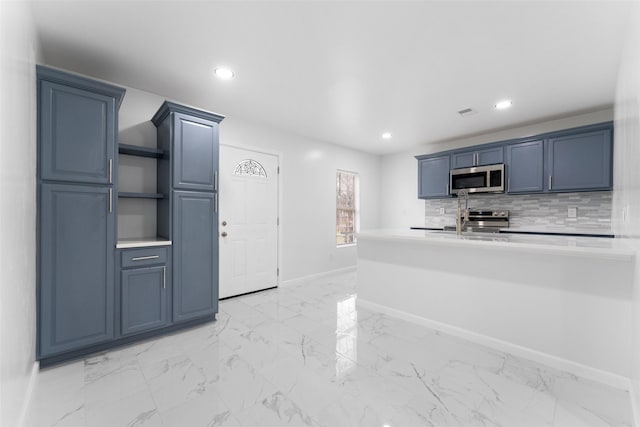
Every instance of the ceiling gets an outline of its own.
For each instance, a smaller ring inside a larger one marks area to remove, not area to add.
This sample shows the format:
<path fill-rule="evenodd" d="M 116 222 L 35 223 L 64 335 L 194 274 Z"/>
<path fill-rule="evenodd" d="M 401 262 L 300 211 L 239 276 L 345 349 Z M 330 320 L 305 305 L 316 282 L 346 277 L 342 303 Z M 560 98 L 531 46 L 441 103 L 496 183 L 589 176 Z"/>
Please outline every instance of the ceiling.
<path fill-rule="evenodd" d="M 46 63 L 160 95 L 229 116 L 237 116 L 300 135 L 380 154 L 400 151 L 413 146 L 610 106 L 614 100 L 616 78 L 632 2 L 598 1 L 498 1 L 410 1 L 291 1 L 287 2 L 207 1 L 34 1 L 33 11 Z M 237 74 L 233 80 L 223 82 L 212 75 L 214 67 L 228 66 Z M 499 111 L 493 107 L 497 100 L 513 99 L 513 108 Z M 456 111 L 471 107 L 478 113 L 464 118 Z M 381 139 L 382 132 L 392 132 L 392 139 Z"/>

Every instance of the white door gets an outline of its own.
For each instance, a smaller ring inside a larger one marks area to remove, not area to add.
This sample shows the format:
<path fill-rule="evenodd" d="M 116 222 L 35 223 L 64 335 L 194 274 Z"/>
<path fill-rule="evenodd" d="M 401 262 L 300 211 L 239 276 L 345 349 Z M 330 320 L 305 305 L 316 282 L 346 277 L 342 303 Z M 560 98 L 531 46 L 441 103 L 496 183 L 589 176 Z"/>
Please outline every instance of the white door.
<path fill-rule="evenodd" d="M 220 264 L 219 297 L 223 298 L 277 286 L 278 234 L 278 156 L 244 149 L 220 145 L 220 181 L 219 242 Z"/>

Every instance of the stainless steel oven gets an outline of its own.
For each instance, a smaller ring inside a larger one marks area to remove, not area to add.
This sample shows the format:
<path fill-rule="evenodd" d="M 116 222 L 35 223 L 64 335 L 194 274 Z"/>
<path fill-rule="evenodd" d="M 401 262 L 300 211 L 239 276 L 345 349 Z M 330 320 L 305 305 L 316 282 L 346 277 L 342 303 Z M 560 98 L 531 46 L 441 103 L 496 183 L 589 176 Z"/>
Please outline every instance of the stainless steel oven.
<path fill-rule="evenodd" d="M 457 194 L 461 190 L 466 190 L 470 193 L 493 192 L 495 193 L 504 192 L 504 180 L 505 164 L 492 164 L 494 165 L 481 166 L 459 169 L 452 169 L 450 172 L 450 184 L 451 194 Z"/>

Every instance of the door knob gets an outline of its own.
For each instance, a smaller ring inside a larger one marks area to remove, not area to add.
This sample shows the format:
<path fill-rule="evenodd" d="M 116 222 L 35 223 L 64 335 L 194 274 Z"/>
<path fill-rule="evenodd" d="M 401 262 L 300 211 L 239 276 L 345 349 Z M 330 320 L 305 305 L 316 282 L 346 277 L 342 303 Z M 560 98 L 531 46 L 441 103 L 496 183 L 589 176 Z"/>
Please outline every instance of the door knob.
<path fill-rule="evenodd" d="M 224 226 L 228 225 L 227 224 L 227 222 L 226 221 L 222 221 L 221 225 Z"/>
<path fill-rule="evenodd" d="M 221 234 L 222 237 L 227 237 L 227 232 L 224 232 L 224 230 Z"/>

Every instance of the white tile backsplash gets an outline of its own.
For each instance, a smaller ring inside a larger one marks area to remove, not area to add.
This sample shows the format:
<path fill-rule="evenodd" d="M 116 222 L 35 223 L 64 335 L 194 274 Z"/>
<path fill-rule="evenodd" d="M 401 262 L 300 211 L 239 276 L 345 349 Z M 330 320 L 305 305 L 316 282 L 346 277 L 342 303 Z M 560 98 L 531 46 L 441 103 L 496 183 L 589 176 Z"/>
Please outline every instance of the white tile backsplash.
<path fill-rule="evenodd" d="M 611 191 L 558 193 L 521 195 L 487 194 L 470 195 L 468 205 L 472 210 L 483 209 L 499 210 L 506 209 L 510 211 L 510 228 L 519 229 L 538 229 L 545 228 L 554 229 L 565 228 L 569 230 L 577 229 L 611 233 L 611 213 L 612 195 Z M 445 199 L 425 200 L 425 226 L 432 227 L 441 227 L 445 225 L 454 225 L 457 206 L 457 198 Z M 576 208 L 576 218 L 569 218 L 568 214 L 569 208 Z M 441 213 L 444 208 L 445 214 Z"/>

